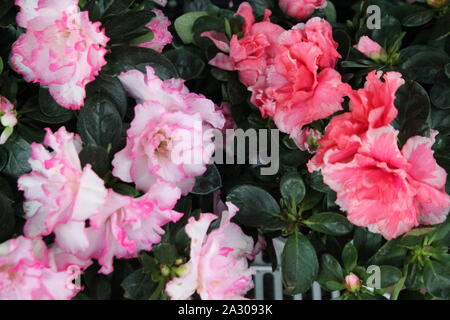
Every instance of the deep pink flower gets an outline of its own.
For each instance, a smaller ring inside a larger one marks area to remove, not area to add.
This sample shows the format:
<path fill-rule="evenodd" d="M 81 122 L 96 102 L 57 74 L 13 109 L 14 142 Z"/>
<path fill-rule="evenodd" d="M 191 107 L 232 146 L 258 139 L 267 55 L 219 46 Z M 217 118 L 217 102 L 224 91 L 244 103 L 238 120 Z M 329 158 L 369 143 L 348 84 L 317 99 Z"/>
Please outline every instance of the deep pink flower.
<path fill-rule="evenodd" d="M 349 221 L 358 226 L 367 226 L 371 232 L 382 234 L 387 240 L 395 238 L 421 224 L 435 224 L 443 222 L 450 209 L 450 198 L 445 192 L 446 173 L 435 161 L 431 147 L 437 132 L 432 132 L 431 137 L 411 137 L 400 152 L 397 143 L 397 132 L 391 126 L 385 126 L 377 129 L 370 129 L 361 138 L 360 146 L 353 158 L 350 162 L 331 163 L 327 160 L 333 156 L 333 149 L 325 154 L 325 165 L 322 171 L 325 183 L 338 194 L 336 202 L 347 213 Z"/>
<path fill-rule="evenodd" d="M 183 276 L 174 279 L 167 284 L 166 289 L 171 299 L 177 300 L 188 299 L 193 293 L 197 292 L 203 300 L 231 300 L 244 299 L 246 293 L 253 287 L 252 278 L 254 270 L 248 266 L 247 258 L 252 256 L 253 250 L 253 240 L 242 232 L 239 226 L 230 221 L 238 210 L 233 204 L 228 202 L 228 211 L 223 212 L 219 228 L 214 230 L 207 236 L 209 225 L 218 217 L 212 214 L 202 214 L 198 221 L 191 217 L 186 227 L 186 232 L 191 239 L 190 261 L 184 267 Z"/>
<path fill-rule="evenodd" d="M 76 286 L 73 281 L 79 274 L 75 268 L 71 273 L 69 269 L 58 271 L 49 258 L 49 253 L 44 242 L 40 239 L 32 240 L 21 236 L 0 244 L 0 300 L 67 300 L 72 298 L 79 292 L 81 288 Z"/>
<path fill-rule="evenodd" d="M 153 32 L 153 38 L 149 42 L 142 43 L 138 46 L 152 49 L 161 53 L 166 45 L 172 42 L 173 37 L 167 28 L 172 24 L 160 9 L 155 9 L 151 10 L 155 13 L 156 17 L 151 20 L 146 26 L 149 29 Z"/>
<path fill-rule="evenodd" d="M 109 39 L 100 28 L 101 24 L 97 22 L 93 23 L 89 20 L 88 12 L 80 12 L 78 6 L 78 0 L 16 0 L 16 3 L 21 9 L 17 16 L 17 23 L 22 27 L 27 29 L 25 34 L 21 35 L 12 48 L 11 64 L 18 73 L 22 74 L 27 82 L 38 82 L 44 86 L 48 86 L 51 96 L 61 105 L 70 109 L 79 109 L 83 104 L 85 96 L 85 86 L 92 81 L 106 62 L 104 58 L 106 51 L 105 47 Z"/>
<path fill-rule="evenodd" d="M 394 104 L 395 96 L 398 88 L 404 84 L 401 74 L 396 72 L 387 72 L 381 80 L 382 72 L 372 71 L 367 75 L 366 80 L 365 87 L 358 90 L 352 90 L 349 86 L 347 94 L 350 98 L 350 112 L 333 117 L 327 127 L 324 137 L 319 142 L 320 146 L 314 158 L 307 164 L 310 171 L 319 170 L 323 165 L 323 159 L 328 150 L 335 149 L 328 161 L 332 163 L 349 161 L 360 145 L 360 139 L 354 137 L 359 137 L 363 134 L 370 128 L 379 128 L 387 125 L 397 116 L 398 112 Z"/>
<path fill-rule="evenodd" d="M 289 16 L 297 19 L 302 20 L 306 19 L 311 16 L 313 12 L 317 9 L 324 8 L 327 4 L 326 0 L 279 0 L 279 5 L 281 9 L 285 14 Z"/>

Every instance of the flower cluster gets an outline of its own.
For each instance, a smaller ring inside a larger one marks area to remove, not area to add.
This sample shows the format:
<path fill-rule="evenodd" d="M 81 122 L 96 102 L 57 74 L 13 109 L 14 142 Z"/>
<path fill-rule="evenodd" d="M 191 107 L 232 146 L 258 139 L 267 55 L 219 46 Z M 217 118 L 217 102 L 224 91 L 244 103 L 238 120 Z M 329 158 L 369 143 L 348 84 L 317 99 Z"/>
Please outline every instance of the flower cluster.
<path fill-rule="evenodd" d="M 387 72 L 381 81 L 382 72 L 372 71 L 367 77 L 365 88 L 349 91 L 350 103 L 350 111 L 334 117 L 326 129 L 324 137 L 319 140 L 319 148 L 316 155 L 308 164 L 310 171 L 321 169 L 325 183 L 338 194 L 336 202 L 348 215 L 348 219 L 355 225 L 368 227 L 371 232 L 382 234 L 387 239 L 393 239 L 421 224 L 437 224 L 444 221 L 450 209 L 450 196 L 445 193 L 446 172 L 436 162 L 433 156 L 432 146 L 437 132 L 432 130 L 430 137 L 415 136 L 410 138 L 400 151 L 397 140 L 398 132 L 389 124 L 399 113 L 394 105 L 395 93 L 404 81 L 399 73 Z"/>
<path fill-rule="evenodd" d="M 341 81 L 341 76 L 334 68 L 336 62 L 340 55 L 337 51 L 337 43 L 333 40 L 331 24 L 320 18 L 313 18 L 304 23 L 298 24 L 288 31 L 269 21 L 270 11 L 267 9 L 263 21 L 256 23 L 250 4 L 243 2 L 237 13 L 244 18 L 244 35 L 240 39 L 234 34 L 228 45 L 226 37 L 216 32 L 204 32 L 203 36 L 211 38 L 219 49 L 230 54 L 220 53 L 210 61 L 211 65 L 227 70 L 237 70 L 241 81 L 252 93 L 251 102 L 259 108 L 263 117 L 272 116 L 276 125 L 281 131 L 291 134 L 293 138 L 298 137 L 303 126 L 320 119 L 325 118 L 342 109 L 343 98 L 349 86 Z"/>

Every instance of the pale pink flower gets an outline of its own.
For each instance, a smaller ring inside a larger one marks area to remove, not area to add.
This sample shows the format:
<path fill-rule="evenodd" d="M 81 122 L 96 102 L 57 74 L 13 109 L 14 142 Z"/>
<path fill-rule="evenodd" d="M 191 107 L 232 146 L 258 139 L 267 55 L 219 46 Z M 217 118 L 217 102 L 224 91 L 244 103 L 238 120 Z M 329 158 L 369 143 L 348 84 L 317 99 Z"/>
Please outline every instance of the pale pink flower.
<path fill-rule="evenodd" d="M 325 8 L 327 4 L 327 0 L 279 0 L 279 5 L 281 9 L 285 14 L 289 16 L 297 19 L 302 20 L 309 18 L 313 13 L 317 9 Z"/>
<path fill-rule="evenodd" d="M 183 194 L 189 193 L 193 188 L 196 176 L 202 175 L 206 170 L 206 166 L 214 151 L 214 134 L 208 129 L 213 128 L 221 129 L 224 124 L 224 117 L 220 111 L 216 111 L 214 103 L 200 95 L 190 93 L 184 85 L 182 80 L 174 79 L 163 81 L 157 77 L 151 67 L 147 67 L 147 75 L 135 70 L 119 75 L 120 79 L 127 90 L 139 103 L 135 109 L 135 117 L 128 132 L 127 144 L 125 148 L 115 155 L 113 162 L 114 169 L 112 174 L 127 182 L 134 182 L 139 190 L 147 191 L 159 179 L 174 183 L 181 189 Z"/>
<path fill-rule="evenodd" d="M 362 36 L 359 40 L 358 44 L 353 47 L 368 57 L 373 59 L 377 59 L 381 57 L 383 52 L 383 48 L 376 42 L 371 39 L 367 36 Z"/>
<path fill-rule="evenodd" d="M 76 286 L 72 281 L 80 274 L 76 270 L 72 272 L 65 270 L 58 271 L 55 266 L 51 265 L 49 254 L 44 242 L 40 239 L 32 240 L 21 236 L 0 244 L 0 300 L 67 300 L 72 298 L 79 292 L 81 288 Z"/>
<path fill-rule="evenodd" d="M 190 261 L 184 265 L 183 275 L 170 281 L 166 286 L 166 290 L 171 299 L 176 300 L 189 299 L 196 291 L 203 300 L 232 300 L 245 299 L 245 294 L 253 287 L 252 278 L 254 270 L 249 268 L 247 258 L 253 254 L 253 240 L 242 232 L 239 226 L 230 221 L 239 209 L 232 204 L 227 202 L 228 211 L 223 211 L 220 226 L 207 235 L 208 227 L 218 217 L 212 214 L 202 214 L 198 221 L 191 217 L 186 227 L 186 232 L 191 239 Z"/>
<path fill-rule="evenodd" d="M 17 114 L 15 110 L 14 106 L 7 98 L 0 96 L 0 122 L 4 129 L 0 136 L 0 145 L 6 143 L 6 142 L 13 132 L 13 127 L 17 125 L 18 121 L 17 120 Z"/>
<path fill-rule="evenodd" d="M 361 281 L 358 276 L 353 273 L 351 273 L 345 277 L 345 286 L 347 290 L 351 292 L 355 292 L 359 290 L 360 289 L 362 285 Z"/>
<path fill-rule="evenodd" d="M 45 146 L 51 147 L 52 151 L 48 151 L 42 144 L 32 143 L 32 154 L 29 160 L 32 169 L 31 173 L 21 176 L 18 181 L 19 190 L 24 191 L 25 198 L 24 209 L 26 217 L 24 232 L 27 237 L 34 238 L 48 235 L 54 232 L 56 244 L 69 252 L 74 252 L 85 249 L 90 245 L 84 231 L 85 227 L 85 221 L 98 211 L 105 200 L 107 192 L 104 186 L 104 182 L 94 172 L 88 164 L 82 169 L 78 155 L 81 150 L 81 139 L 76 135 L 68 132 L 62 127 L 54 134 L 48 128 L 44 141 Z"/>
<path fill-rule="evenodd" d="M 78 0 L 16 0 L 16 4 L 22 9 L 17 16 L 17 23 L 22 27 L 28 29 L 19 38 L 13 46 L 12 51 L 11 64 L 18 73 L 22 74 L 27 82 L 38 82 L 44 86 L 48 86 L 51 95 L 61 106 L 71 109 L 78 109 L 83 105 L 85 96 L 85 86 L 92 81 L 106 63 L 104 56 L 107 51 L 105 47 L 109 39 L 100 28 L 100 22 L 93 23 L 89 21 L 88 12 L 80 12 L 78 6 Z"/>
<path fill-rule="evenodd" d="M 152 49 L 158 52 L 162 52 L 166 45 L 172 42 L 173 37 L 167 28 L 172 24 L 160 9 L 154 9 L 151 11 L 155 13 L 156 17 L 151 20 L 146 26 L 150 30 L 153 32 L 153 36 L 152 40 L 144 43 L 140 43 L 138 46 Z"/>
<path fill-rule="evenodd" d="M 397 143 L 397 132 L 391 126 L 385 126 L 377 129 L 371 129 L 361 137 L 360 147 L 350 162 L 331 163 L 327 160 L 333 156 L 333 149 L 327 152 L 324 159 L 325 165 L 322 171 L 325 183 L 338 194 L 336 202 L 347 213 L 349 221 L 356 225 L 368 227 L 371 232 L 379 233 L 389 240 L 397 237 L 407 232 L 420 224 L 435 224 L 443 222 L 450 209 L 450 198 L 445 192 L 446 173 L 435 161 L 431 147 L 437 132 L 432 132 L 431 137 L 411 137 L 400 152 Z"/>
<path fill-rule="evenodd" d="M 139 198 L 134 198 L 120 195 L 110 190 L 104 205 L 99 212 L 90 218 L 90 227 L 86 229 L 90 245 L 88 249 L 77 254 L 78 258 L 85 259 L 95 258 L 102 267 L 99 272 L 107 274 L 113 271 L 113 258 L 136 258 L 142 250 L 151 251 L 153 244 L 161 242 L 161 237 L 164 233 L 163 226 L 170 222 L 176 222 L 182 217 L 181 213 L 172 210 L 180 196 L 179 188 L 165 182 L 158 182 L 151 187 L 148 193 Z"/>
<path fill-rule="evenodd" d="M 319 170 L 323 165 L 323 158 L 329 149 L 335 149 L 332 156 L 327 160 L 331 163 L 350 161 L 360 145 L 360 139 L 354 137 L 359 137 L 365 133 L 369 128 L 379 128 L 387 125 L 397 116 L 398 112 L 394 105 L 397 89 L 404 84 L 401 74 L 397 72 L 388 72 L 384 74 L 382 82 L 382 71 L 372 71 L 367 76 L 364 88 L 357 90 L 353 90 L 348 87 L 347 95 L 350 97 L 350 112 L 338 115 L 332 118 L 326 129 L 324 137 L 318 141 L 320 146 L 315 155 L 308 164 L 309 171 Z"/>
<path fill-rule="evenodd" d="M 152 1 L 159 5 L 163 7 L 165 7 L 167 4 L 167 0 L 154 0 Z"/>

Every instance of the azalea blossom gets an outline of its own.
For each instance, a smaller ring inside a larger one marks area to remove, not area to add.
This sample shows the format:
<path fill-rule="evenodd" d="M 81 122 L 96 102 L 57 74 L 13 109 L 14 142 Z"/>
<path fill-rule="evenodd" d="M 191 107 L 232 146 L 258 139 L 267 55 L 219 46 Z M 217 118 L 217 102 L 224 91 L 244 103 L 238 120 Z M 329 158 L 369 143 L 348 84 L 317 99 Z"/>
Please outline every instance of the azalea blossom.
<path fill-rule="evenodd" d="M 79 276 L 79 272 L 67 270 L 58 270 L 51 262 L 49 258 L 49 252 L 44 242 L 40 239 L 32 240 L 21 236 L 0 244 L 0 300 L 67 300 L 72 298 L 82 289 L 74 284 L 73 280 Z"/>
<path fill-rule="evenodd" d="M 21 35 L 12 48 L 11 63 L 15 70 L 23 76 L 26 81 L 39 83 L 44 86 L 48 86 L 51 95 L 61 106 L 71 109 L 78 109 L 83 105 L 85 97 L 85 86 L 96 78 L 101 68 L 106 64 L 104 57 L 107 51 L 105 47 L 109 39 L 105 35 L 104 30 L 100 30 L 101 22 L 90 22 L 88 12 L 80 12 L 78 6 L 78 0 L 16 0 L 16 4 L 21 8 L 17 16 L 17 24 L 27 31 Z"/>
<path fill-rule="evenodd" d="M 341 57 L 337 51 L 338 44 L 333 40 L 331 25 L 325 20 L 318 18 L 314 18 L 305 23 L 299 24 L 290 30 L 285 30 L 269 21 L 270 11 L 266 10 L 263 21 L 256 23 L 251 6 L 245 2 L 240 5 L 237 14 L 244 18 L 243 32 L 244 36 L 239 40 L 235 34 L 229 43 L 229 47 L 225 36 L 213 31 L 203 33 L 202 35 L 211 39 L 219 49 L 229 54 L 220 53 L 210 61 L 211 65 L 227 70 L 237 70 L 241 81 L 252 93 L 251 102 L 259 108 L 263 117 L 273 117 L 276 125 L 281 131 L 296 135 L 304 125 L 320 119 L 325 118 L 342 109 L 343 97 L 350 87 L 342 82 L 340 74 L 334 68 L 337 60 Z"/>
<path fill-rule="evenodd" d="M 318 141 L 322 136 L 322 135 L 318 130 L 310 128 L 304 128 L 296 132 L 292 133 L 291 136 L 296 144 L 300 150 L 304 151 L 308 151 L 310 153 L 314 153 L 318 146 Z"/>
<path fill-rule="evenodd" d="M 239 226 L 230 221 L 239 209 L 227 201 L 228 210 L 222 213 L 221 222 L 218 228 L 207 234 L 208 229 L 217 216 L 208 213 L 202 214 L 198 220 L 191 217 L 186 227 L 186 232 L 191 239 L 190 259 L 188 263 L 183 266 L 184 270 L 182 276 L 174 279 L 167 284 L 166 290 L 171 299 L 178 300 L 189 299 L 196 291 L 203 300 L 231 300 L 244 299 L 247 292 L 253 287 L 252 275 L 256 272 L 248 266 L 247 258 L 253 255 L 253 240 L 242 232 Z"/>
<path fill-rule="evenodd" d="M 379 233 L 389 240 L 407 232 L 420 224 L 437 224 L 444 221 L 450 209 L 450 196 L 445 193 L 446 172 L 436 162 L 433 156 L 432 146 L 437 132 L 432 132 L 430 138 L 417 136 L 409 139 L 400 151 L 397 145 L 397 131 L 390 126 L 386 126 L 375 129 L 369 129 L 361 139 L 360 146 L 350 162 L 344 162 L 330 163 L 334 150 L 327 152 L 325 156 L 325 165 L 322 171 L 324 182 L 338 194 L 336 202 L 342 210 L 347 211 L 349 221 L 358 226 L 367 226 L 371 232 Z"/>
<path fill-rule="evenodd" d="M 172 42 L 173 37 L 167 28 L 172 24 L 160 9 L 154 9 L 151 11 L 155 13 L 156 17 L 151 20 L 146 26 L 150 30 L 153 32 L 153 38 L 149 41 L 144 43 L 140 43 L 138 46 L 152 49 L 159 52 L 163 51 L 164 47 Z"/>
<path fill-rule="evenodd" d="M 103 204 L 107 194 L 103 180 L 98 177 L 89 164 L 82 169 L 78 154 L 81 150 L 81 140 L 79 136 L 66 131 L 65 127 L 61 127 L 57 132 L 53 133 L 50 129 L 46 129 L 44 144 L 32 143 L 32 154 L 29 162 L 32 169 L 31 173 L 21 176 L 18 181 L 19 190 L 24 191 L 25 200 L 24 207 L 26 221 L 23 233 L 28 237 L 33 238 L 55 234 L 55 240 L 59 246 L 69 252 L 76 252 L 87 249 L 89 242 L 85 230 L 85 221 L 98 211 Z M 47 150 L 45 146 L 50 147 L 52 151 Z"/>
<path fill-rule="evenodd" d="M 287 15 L 294 18 L 301 20 L 305 19 L 311 16 L 316 9 L 325 8 L 327 4 L 327 0 L 279 0 L 279 5 L 282 11 Z"/>
<path fill-rule="evenodd" d="M 0 123 L 4 128 L 0 136 L 0 145 L 6 143 L 6 142 L 13 132 L 13 128 L 17 125 L 18 121 L 17 120 L 17 114 L 15 110 L 14 106 L 7 98 L 0 96 Z"/>
<path fill-rule="evenodd" d="M 364 88 L 357 90 L 353 90 L 349 87 L 347 94 L 350 98 L 350 112 L 344 113 L 333 117 L 327 127 L 323 138 L 318 141 L 320 146 L 315 155 L 308 164 L 308 167 L 311 172 L 319 169 L 323 167 L 323 159 L 325 155 L 329 150 L 333 149 L 333 155 L 327 159 L 330 163 L 351 161 L 352 157 L 360 146 L 360 141 L 359 137 L 365 133 L 369 128 L 379 128 L 388 125 L 397 116 L 398 112 L 394 104 L 396 93 L 399 87 L 403 85 L 404 81 L 401 74 L 397 72 L 388 72 L 384 74 L 380 71 L 372 71 L 367 76 Z"/>
<path fill-rule="evenodd" d="M 170 222 L 177 222 L 183 214 L 172 210 L 180 196 L 179 188 L 165 182 L 158 182 L 152 186 L 148 193 L 139 198 L 120 195 L 109 189 L 107 198 L 102 209 L 90 219 L 90 226 L 86 230 L 90 245 L 87 250 L 78 252 L 76 257 L 86 260 L 95 258 L 102 267 L 99 272 L 107 274 L 113 271 L 113 258 L 136 258 L 142 250 L 150 251 L 153 245 L 160 242 L 164 231 L 161 227 Z"/>
<path fill-rule="evenodd" d="M 127 134 L 127 144 L 125 148 L 115 155 L 113 162 L 114 169 L 112 174 L 127 182 L 134 182 L 139 190 L 146 192 L 159 180 L 167 181 L 175 184 L 181 189 L 183 194 L 189 193 L 193 188 L 196 176 L 202 175 L 206 170 L 206 166 L 214 151 L 214 134 L 207 129 L 214 128 L 222 129 L 225 121 L 223 114 L 217 110 L 213 102 L 200 95 L 190 93 L 184 85 L 182 80 L 174 79 L 163 81 L 157 77 L 151 67 L 147 67 L 147 75 L 135 70 L 121 74 L 119 78 L 127 90 L 139 103 L 135 108 L 135 117 Z"/>

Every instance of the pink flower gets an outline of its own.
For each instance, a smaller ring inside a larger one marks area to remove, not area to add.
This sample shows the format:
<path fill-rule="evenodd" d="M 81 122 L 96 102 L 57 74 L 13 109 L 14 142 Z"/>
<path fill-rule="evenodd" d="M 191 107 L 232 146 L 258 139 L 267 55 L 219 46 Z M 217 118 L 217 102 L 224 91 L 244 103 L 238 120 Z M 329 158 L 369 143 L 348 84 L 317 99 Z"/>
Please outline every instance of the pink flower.
<path fill-rule="evenodd" d="M 382 54 L 386 54 L 381 46 L 376 42 L 371 39 L 367 36 L 362 36 L 359 40 L 358 44 L 353 47 L 368 57 L 372 59 L 378 59 L 382 57 Z"/>
<path fill-rule="evenodd" d="M 345 286 L 347 290 L 351 292 L 355 292 L 358 291 L 361 287 L 361 281 L 358 276 L 353 273 L 351 273 L 345 277 Z"/>
<path fill-rule="evenodd" d="M 22 9 L 17 16 L 17 23 L 22 27 L 27 29 L 25 34 L 21 35 L 12 48 L 11 64 L 18 73 L 22 74 L 27 82 L 38 82 L 44 86 L 48 86 L 52 96 L 60 105 L 70 109 L 79 109 L 83 104 L 85 96 L 85 86 L 92 81 L 106 63 L 104 56 L 107 52 L 105 47 L 109 39 L 100 28 L 101 24 L 97 22 L 93 23 L 89 21 L 88 12 L 79 12 L 78 0 L 16 0 L 16 4 Z"/>
<path fill-rule="evenodd" d="M 191 217 L 186 227 L 186 232 L 191 239 L 190 261 L 184 267 L 184 274 L 180 277 L 174 279 L 167 284 L 166 289 L 171 299 L 178 300 L 188 299 L 193 293 L 197 292 L 203 300 L 231 300 L 244 299 L 246 293 L 253 287 L 252 278 L 254 270 L 248 267 L 247 257 L 251 256 L 253 251 L 253 240 L 242 232 L 239 226 L 230 221 L 238 210 L 233 204 L 228 202 L 228 211 L 223 211 L 220 226 L 207 235 L 208 227 L 218 217 L 212 214 L 202 214 L 198 221 Z"/>
<path fill-rule="evenodd" d="M 0 122 L 4 129 L 0 136 L 0 145 L 6 143 L 6 142 L 13 132 L 13 127 L 17 125 L 18 121 L 17 120 L 17 114 L 15 110 L 14 106 L 9 100 L 4 97 L 0 96 Z"/>
<path fill-rule="evenodd" d="M 113 271 L 113 258 L 136 258 L 142 250 L 150 251 L 154 243 L 159 243 L 164 232 L 162 228 L 166 223 L 179 221 L 183 214 L 172 210 L 180 196 L 179 188 L 165 182 L 158 182 L 152 186 L 148 193 L 137 199 L 120 195 L 110 190 L 104 205 L 99 212 L 90 218 L 90 227 L 86 229 L 90 245 L 88 249 L 77 253 L 78 257 L 82 259 L 96 258 L 102 267 L 99 272 L 107 274 Z"/>
<path fill-rule="evenodd" d="M 206 166 L 214 151 L 213 133 L 208 128 L 222 128 L 224 124 L 224 118 L 220 111 L 216 111 L 214 103 L 200 95 L 190 93 L 184 85 L 182 80 L 174 79 L 163 81 L 156 76 L 152 68 L 148 66 L 146 75 L 136 70 L 121 74 L 119 77 L 126 89 L 139 103 L 135 109 L 135 117 L 128 132 L 127 146 L 115 156 L 113 162 L 114 169 L 112 174 L 127 182 L 134 182 L 139 190 L 148 191 L 158 179 L 174 183 L 181 189 L 183 194 L 189 193 L 193 188 L 196 176 L 202 175 L 206 170 Z"/>
<path fill-rule="evenodd" d="M 159 5 L 163 7 L 165 7 L 167 4 L 167 0 L 154 0 L 152 1 Z"/>
<path fill-rule="evenodd" d="M 360 145 L 360 140 L 352 136 L 360 137 L 363 134 L 370 128 L 379 128 L 387 125 L 397 116 L 398 112 L 394 104 L 396 92 L 400 86 L 404 84 L 401 74 L 396 72 L 389 72 L 383 75 L 384 82 L 381 80 L 382 72 L 372 71 L 367 75 L 366 80 L 365 87 L 359 90 L 353 90 L 349 87 L 347 93 L 350 98 L 350 112 L 335 116 L 330 122 L 326 129 L 324 137 L 319 140 L 319 148 L 314 158 L 307 164 L 310 171 L 319 170 L 323 165 L 323 158 L 329 149 L 335 149 L 332 156 L 328 158 L 330 163 L 349 161 Z"/>
<path fill-rule="evenodd" d="M 318 46 L 322 52 L 318 59 L 318 64 L 319 68 L 334 68 L 337 61 L 342 56 L 337 52 L 338 44 L 333 38 L 332 33 L 332 28 L 329 22 L 320 18 L 316 17 L 310 19 L 305 23 L 297 24 L 293 29 L 301 30 L 300 35 L 303 42 L 309 42 Z M 296 39 L 294 36 L 291 40 L 291 45 L 294 45 Z"/>
<path fill-rule="evenodd" d="M 318 146 L 318 141 L 322 136 L 322 135 L 318 130 L 310 128 L 304 128 L 298 131 L 297 130 L 292 133 L 291 136 L 296 144 L 300 150 L 304 151 L 308 151 L 310 153 L 315 153 L 315 151 Z"/>
<path fill-rule="evenodd" d="M 264 110 L 266 114 L 273 116 L 275 123 L 281 131 L 290 133 L 301 128 L 305 125 L 317 120 L 327 117 L 342 109 L 343 98 L 349 86 L 341 82 L 341 76 L 336 70 L 329 68 L 324 69 L 319 73 L 318 60 L 322 54 L 322 50 L 316 45 L 310 42 L 297 42 L 292 40 L 297 38 L 299 30 L 294 29 L 286 32 L 282 37 L 274 62 L 273 66 L 269 68 L 266 83 L 262 87 L 256 86 L 249 89 L 253 92 L 252 102 Z"/>
<path fill-rule="evenodd" d="M 326 0 L 279 0 L 279 5 L 281 9 L 288 16 L 301 20 L 308 19 L 316 9 L 325 8 L 327 4 Z"/>
<path fill-rule="evenodd" d="M 222 102 L 219 107 L 216 108 L 216 110 L 221 112 L 223 114 L 225 121 L 225 123 L 223 127 L 223 130 L 230 129 L 235 129 L 238 127 L 237 126 L 232 116 L 231 108 L 231 104 L 227 102 Z"/>
<path fill-rule="evenodd" d="M 44 144 L 52 149 L 50 153 L 42 144 L 32 143 L 32 155 L 29 161 L 32 169 L 31 173 L 21 176 L 18 181 L 19 190 L 24 191 L 25 198 L 24 209 L 27 220 L 23 231 L 27 237 L 34 238 L 48 235 L 52 233 L 56 236 L 55 240 L 59 246 L 67 251 L 72 252 L 86 249 L 90 244 L 84 231 L 85 221 L 98 211 L 105 200 L 107 192 L 104 186 L 103 180 L 96 175 L 89 164 L 82 169 L 78 155 L 81 150 L 81 141 L 78 136 L 68 132 L 62 126 L 55 134 L 48 129 L 45 137 Z"/>
<path fill-rule="evenodd" d="M 285 30 L 277 24 L 271 23 L 269 19 L 271 12 L 266 10 L 263 21 L 256 23 L 254 17 L 252 8 L 248 2 L 243 2 L 240 6 L 236 14 L 242 16 L 244 19 L 243 31 L 245 35 L 240 39 L 234 34 L 229 44 L 225 35 L 217 32 L 205 32 L 201 36 L 210 37 L 219 49 L 225 52 L 230 53 L 229 56 L 219 53 L 215 58 L 210 61 L 210 64 L 219 68 L 227 70 L 238 70 L 241 82 L 248 87 L 254 85 L 258 82 L 258 78 L 265 73 L 265 70 L 274 56 L 277 44 L 278 38 Z"/>
<path fill-rule="evenodd" d="M 58 271 L 55 267 L 51 265 L 49 258 L 49 253 L 44 242 L 40 239 L 32 240 L 21 236 L 10 240 L 0 245 L 0 300 L 67 300 L 72 298 L 79 292 L 81 288 L 74 285 L 73 281 L 79 274 L 79 272 L 69 272 L 65 270 Z"/>
<path fill-rule="evenodd" d="M 324 182 L 337 193 L 336 203 L 347 212 L 349 221 L 358 226 L 367 226 L 371 232 L 379 233 L 389 240 L 409 231 L 420 224 L 435 224 L 443 222 L 450 209 L 450 198 L 445 192 L 446 173 L 435 161 L 431 147 L 437 132 L 432 132 L 431 137 L 411 137 L 400 152 L 397 143 L 397 132 L 391 126 L 385 126 L 377 129 L 371 129 L 361 137 L 360 147 L 350 162 L 329 163 L 328 159 L 332 157 L 334 150 L 327 152 L 324 159 L 325 165 L 322 171 Z"/>
<path fill-rule="evenodd" d="M 155 13 L 156 17 L 151 20 L 146 26 L 150 30 L 153 32 L 153 39 L 148 42 L 139 44 L 138 46 L 152 49 L 159 52 L 162 52 L 164 48 L 167 44 L 171 43 L 173 38 L 171 34 L 167 28 L 172 24 L 160 9 L 154 9 L 151 11 Z"/>

